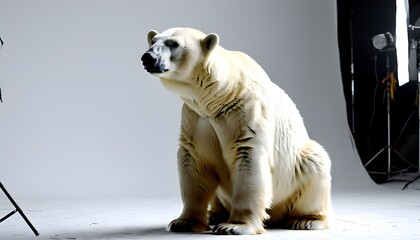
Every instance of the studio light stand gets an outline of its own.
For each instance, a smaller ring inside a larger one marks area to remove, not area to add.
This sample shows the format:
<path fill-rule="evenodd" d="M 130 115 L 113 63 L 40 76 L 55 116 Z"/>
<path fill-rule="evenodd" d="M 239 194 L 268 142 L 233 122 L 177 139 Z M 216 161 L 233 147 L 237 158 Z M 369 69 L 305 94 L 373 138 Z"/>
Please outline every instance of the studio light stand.
<path fill-rule="evenodd" d="M 393 152 L 400 157 L 404 161 L 408 162 L 408 160 L 394 148 L 391 144 L 391 130 L 390 99 L 391 79 L 389 59 L 389 52 L 396 49 L 393 48 L 394 44 L 393 36 L 388 32 L 386 33 L 377 35 L 372 38 L 373 44 L 376 49 L 382 52 L 386 52 L 386 79 L 385 77 L 386 83 L 386 98 L 387 120 L 387 145 L 378 151 L 364 166 L 365 168 L 375 160 L 380 155 L 385 152 L 387 155 L 387 171 L 385 172 L 373 171 L 369 171 L 369 173 L 374 174 L 386 174 L 388 180 L 391 176 L 391 174 L 400 172 L 391 172 L 391 152 Z"/>
<path fill-rule="evenodd" d="M 10 202 L 11 202 L 15 209 L 0 219 L 0 223 L 12 216 L 16 213 L 19 213 L 24 220 L 31 229 L 36 236 L 39 236 L 39 233 L 26 216 L 22 210 L 14 200 L 8 192 L 1 182 L 0 183 L 0 188 L 4 193 Z M 0 49 L 3 45 L 3 41 L 0 37 Z M 2 102 L 1 93 L 1 87 L 0 90 L 0 102 Z"/>

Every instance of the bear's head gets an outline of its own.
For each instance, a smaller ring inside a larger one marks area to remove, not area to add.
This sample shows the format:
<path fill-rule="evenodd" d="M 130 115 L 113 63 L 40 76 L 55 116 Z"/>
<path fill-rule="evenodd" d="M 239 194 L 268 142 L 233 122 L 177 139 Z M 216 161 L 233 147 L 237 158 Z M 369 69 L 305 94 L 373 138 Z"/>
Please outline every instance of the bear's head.
<path fill-rule="evenodd" d="M 187 28 L 172 28 L 160 33 L 154 30 L 149 31 L 147 35 L 147 40 L 150 48 L 141 57 L 145 70 L 155 76 L 161 78 L 184 82 L 189 81 L 194 71 L 202 65 L 204 61 L 219 44 L 219 37 L 213 33 L 207 35 L 195 29 Z"/>

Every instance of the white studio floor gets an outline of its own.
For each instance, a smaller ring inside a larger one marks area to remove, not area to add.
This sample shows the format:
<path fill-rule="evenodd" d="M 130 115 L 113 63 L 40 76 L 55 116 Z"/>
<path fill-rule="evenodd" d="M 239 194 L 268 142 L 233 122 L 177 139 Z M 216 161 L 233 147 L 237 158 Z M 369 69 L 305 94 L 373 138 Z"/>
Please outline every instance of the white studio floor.
<path fill-rule="evenodd" d="M 303 239 L 403 239 L 420 239 L 420 184 L 416 182 L 402 192 L 403 183 L 394 182 L 378 187 L 375 191 L 363 192 L 333 192 L 333 207 L 334 213 L 332 226 L 329 230 L 315 231 L 269 230 L 266 234 L 254 236 L 216 236 L 210 233 L 202 234 L 182 234 L 165 232 L 165 226 L 180 213 L 182 205 L 178 198 L 149 200 L 132 198 L 126 199 L 92 199 L 36 201 L 16 200 L 41 235 L 36 238 L 19 214 L 14 215 L 0 224 L 0 239 L 4 240 L 49 239 L 167 239 L 202 239 L 206 238 L 225 239 L 278 239 L 282 240 Z M 10 212 L 13 208 L 4 195 L 0 195 L 0 211 L 1 217 Z"/>

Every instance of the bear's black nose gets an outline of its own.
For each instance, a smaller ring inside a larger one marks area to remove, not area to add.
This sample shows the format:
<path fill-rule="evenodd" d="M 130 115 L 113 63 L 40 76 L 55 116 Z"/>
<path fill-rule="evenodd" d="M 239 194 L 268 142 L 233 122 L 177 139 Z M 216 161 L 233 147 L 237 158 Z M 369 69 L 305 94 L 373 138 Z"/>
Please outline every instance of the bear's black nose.
<path fill-rule="evenodd" d="M 152 69 L 154 67 L 158 60 L 158 56 L 154 53 L 151 51 L 147 51 L 146 54 L 145 52 L 141 58 L 142 61 L 147 71 L 147 68 Z"/>
<path fill-rule="evenodd" d="M 163 63 L 160 58 L 160 55 L 156 54 L 152 51 L 147 51 L 146 54 L 145 52 L 141 58 L 141 59 L 143 63 L 145 70 L 150 73 L 162 73 L 168 71 L 165 67 Z"/>

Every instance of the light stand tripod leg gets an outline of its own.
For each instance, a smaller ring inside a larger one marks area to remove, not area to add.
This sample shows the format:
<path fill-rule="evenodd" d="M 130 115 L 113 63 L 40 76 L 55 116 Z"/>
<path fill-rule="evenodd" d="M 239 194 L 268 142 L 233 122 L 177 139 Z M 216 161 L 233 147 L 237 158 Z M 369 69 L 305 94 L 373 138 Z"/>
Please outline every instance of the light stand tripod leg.
<path fill-rule="evenodd" d="M 14 213 L 19 212 L 19 213 L 36 236 L 40 235 L 39 234 L 38 232 L 26 216 L 21 209 L 13 199 L 9 193 L 7 191 L 1 182 L 0 183 L 0 187 L 5 194 L 9 200 L 13 205 L 15 208 L 16 209 L 4 217 L 2 218 L 0 222 L 4 221 L 6 219 L 14 214 Z"/>
<path fill-rule="evenodd" d="M 406 184 L 405 185 L 402 189 L 403 190 L 404 190 L 410 185 L 419 179 L 420 179 L 420 175 L 418 175 L 418 176 Z"/>
<path fill-rule="evenodd" d="M 371 162 L 375 160 L 377 156 L 381 154 L 386 148 L 387 147 L 383 148 L 372 157 L 364 166 L 365 167 L 367 167 Z"/>
<path fill-rule="evenodd" d="M 8 214 L 7 215 L 0 219 L 0 224 L 2 222 L 13 215 L 17 212 L 17 209 L 15 209 Z"/>

